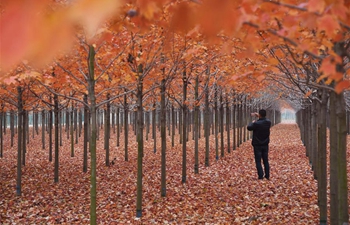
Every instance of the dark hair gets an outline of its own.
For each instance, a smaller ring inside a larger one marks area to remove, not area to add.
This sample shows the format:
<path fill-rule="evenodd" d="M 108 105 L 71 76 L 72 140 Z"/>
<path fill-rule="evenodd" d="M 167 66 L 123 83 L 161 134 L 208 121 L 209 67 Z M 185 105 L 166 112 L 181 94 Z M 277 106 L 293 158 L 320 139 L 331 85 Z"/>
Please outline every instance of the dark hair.
<path fill-rule="evenodd" d="M 264 118 L 265 116 L 266 118 L 266 110 L 262 109 L 259 110 L 259 115 Z"/>

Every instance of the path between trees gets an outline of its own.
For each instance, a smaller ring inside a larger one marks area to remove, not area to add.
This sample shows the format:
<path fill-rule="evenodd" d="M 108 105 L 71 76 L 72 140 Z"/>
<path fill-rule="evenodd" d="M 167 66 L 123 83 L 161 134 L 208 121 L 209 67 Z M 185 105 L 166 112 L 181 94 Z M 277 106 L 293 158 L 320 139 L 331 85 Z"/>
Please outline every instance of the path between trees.
<path fill-rule="evenodd" d="M 136 205 L 136 144 L 130 144 L 130 158 L 128 162 L 124 162 L 122 146 L 112 151 L 111 158 L 116 158 L 110 167 L 104 166 L 103 142 L 99 141 L 98 160 L 98 207 L 97 212 L 99 224 L 246 224 L 317 224 L 318 218 L 317 193 L 317 185 L 300 139 L 299 131 L 296 124 L 278 124 L 271 129 L 270 158 L 271 180 L 257 180 L 252 148 L 249 140 L 230 153 L 225 152 L 225 157 L 216 161 L 213 147 L 211 150 L 210 167 L 204 167 L 204 140 L 201 149 L 199 174 L 193 173 L 193 140 L 188 141 L 188 179 L 186 184 L 181 184 L 181 146 L 167 149 L 167 197 L 160 197 L 160 151 L 153 153 L 152 144 L 146 144 L 144 160 L 143 216 L 140 220 L 135 217 Z M 76 157 L 70 158 L 69 148 L 62 147 L 60 155 L 60 184 L 53 183 L 53 163 L 49 163 L 47 150 L 36 147 L 41 145 L 31 140 L 28 149 L 27 164 L 23 169 L 23 197 L 15 197 L 16 158 L 15 149 L 5 148 L 4 158 L 0 159 L 0 224 L 89 224 L 89 174 L 82 173 L 82 147 L 76 147 Z"/>

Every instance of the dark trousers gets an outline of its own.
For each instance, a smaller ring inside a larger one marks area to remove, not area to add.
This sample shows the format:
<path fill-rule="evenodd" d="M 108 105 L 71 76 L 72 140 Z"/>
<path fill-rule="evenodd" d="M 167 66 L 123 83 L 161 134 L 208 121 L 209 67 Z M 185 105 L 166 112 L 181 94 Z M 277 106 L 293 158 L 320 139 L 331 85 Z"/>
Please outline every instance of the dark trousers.
<path fill-rule="evenodd" d="M 255 161 L 259 179 L 263 179 L 264 175 L 264 173 L 265 170 L 265 178 L 269 179 L 270 173 L 269 173 L 270 171 L 268 159 L 268 145 L 264 145 L 266 146 L 253 146 L 254 150 Z M 263 160 L 264 168 L 264 170 L 263 172 L 262 166 L 261 163 L 261 159 Z"/>

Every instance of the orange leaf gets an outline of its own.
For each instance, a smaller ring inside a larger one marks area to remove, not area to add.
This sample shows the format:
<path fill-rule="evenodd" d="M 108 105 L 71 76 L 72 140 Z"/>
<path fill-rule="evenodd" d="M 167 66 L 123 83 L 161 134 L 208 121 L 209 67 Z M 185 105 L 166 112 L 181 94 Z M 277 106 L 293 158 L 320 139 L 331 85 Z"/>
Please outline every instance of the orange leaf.
<path fill-rule="evenodd" d="M 320 30 L 324 30 L 329 37 L 331 37 L 335 36 L 335 35 L 340 28 L 340 26 L 336 19 L 331 15 L 325 15 L 318 19 L 318 28 L 319 26 Z"/>
<path fill-rule="evenodd" d="M 349 88 L 350 86 L 350 81 L 348 80 L 344 80 L 338 83 L 337 84 L 335 87 L 335 92 L 339 94 L 343 91 Z"/>
<path fill-rule="evenodd" d="M 310 0 L 308 4 L 308 10 L 311 12 L 317 12 L 321 13 L 323 12 L 325 8 L 325 4 L 324 0 Z"/>
<path fill-rule="evenodd" d="M 319 70 L 322 72 L 323 72 L 326 77 L 330 76 L 336 73 L 336 67 L 335 63 L 332 62 L 332 58 L 328 57 L 329 58 L 325 58 L 322 62 L 322 64 Z"/>
<path fill-rule="evenodd" d="M 272 65 L 278 65 L 279 63 L 278 59 L 274 58 L 271 58 L 267 61 Z"/>

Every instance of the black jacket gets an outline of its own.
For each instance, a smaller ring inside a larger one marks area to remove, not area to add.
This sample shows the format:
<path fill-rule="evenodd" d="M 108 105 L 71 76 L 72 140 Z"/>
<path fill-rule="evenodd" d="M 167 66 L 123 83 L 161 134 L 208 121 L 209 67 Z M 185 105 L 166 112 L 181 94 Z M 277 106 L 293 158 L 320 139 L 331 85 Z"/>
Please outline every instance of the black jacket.
<path fill-rule="evenodd" d="M 270 129 L 271 125 L 271 121 L 269 119 L 263 118 L 261 118 L 259 119 L 253 123 L 250 123 L 247 127 L 248 130 L 253 131 L 253 135 L 252 144 L 254 146 L 259 146 L 268 145 L 269 143 Z"/>

